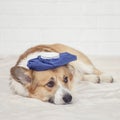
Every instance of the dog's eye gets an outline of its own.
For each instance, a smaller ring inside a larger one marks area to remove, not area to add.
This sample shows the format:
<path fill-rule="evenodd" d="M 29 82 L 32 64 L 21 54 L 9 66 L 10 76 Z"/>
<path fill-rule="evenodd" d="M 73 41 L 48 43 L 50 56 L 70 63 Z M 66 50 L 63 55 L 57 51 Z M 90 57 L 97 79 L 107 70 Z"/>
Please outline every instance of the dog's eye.
<path fill-rule="evenodd" d="M 46 85 L 49 87 L 54 87 L 55 84 L 54 81 L 49 81 Z"/>
<path fill-rule="evenodd" d="M 66 77 L 68 76 L 64 77 L 64 83 L 67 83 L 68 81 L 68 77 Z"/>

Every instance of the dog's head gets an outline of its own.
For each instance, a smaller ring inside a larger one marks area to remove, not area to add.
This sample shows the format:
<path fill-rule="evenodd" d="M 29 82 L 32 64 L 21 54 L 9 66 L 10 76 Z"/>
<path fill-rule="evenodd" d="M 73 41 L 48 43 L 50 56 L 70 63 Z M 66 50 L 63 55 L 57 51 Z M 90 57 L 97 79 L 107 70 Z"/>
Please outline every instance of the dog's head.
<path fill-rule="evenodd" d="M 40 99 L 40 100 L 50 102 L 56 104 L 63 104 L 70 103 L 72 101 L 71 88 L 73 76 L 71 71 L 74 71 L 70 69 L 72 68 L 70 67 L 66 66 L 59 67 L 55 69 L 43 71 L 35 71 L 31 70 L 18 66 L 13 67 L 11 70 L 11 74 L 14 79 L 23 85 L 27 89 L 29 93 L 29 97 Z"/>

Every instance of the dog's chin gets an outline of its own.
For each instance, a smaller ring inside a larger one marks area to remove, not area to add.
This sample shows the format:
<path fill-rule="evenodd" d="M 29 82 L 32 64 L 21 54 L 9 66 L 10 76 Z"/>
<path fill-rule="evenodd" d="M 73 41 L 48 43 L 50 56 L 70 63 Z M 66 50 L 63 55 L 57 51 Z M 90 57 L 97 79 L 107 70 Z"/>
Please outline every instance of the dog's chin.
<path fill-rule="evenodd" d="M 63 101 L 56 101 L 52 99 L 48 99 L 50 100 L 47 102 L 57 105 L 64 105 L 67 104 Z"/>
<path fill-rule="evenodd" d="M 52 104 L 59 105 L 65 105 L 73 103 L 72 102 L 66 103 L 64 101 L 62 102 L 54 102 L 54 100 L 50 99 L 47 101 Z"/>

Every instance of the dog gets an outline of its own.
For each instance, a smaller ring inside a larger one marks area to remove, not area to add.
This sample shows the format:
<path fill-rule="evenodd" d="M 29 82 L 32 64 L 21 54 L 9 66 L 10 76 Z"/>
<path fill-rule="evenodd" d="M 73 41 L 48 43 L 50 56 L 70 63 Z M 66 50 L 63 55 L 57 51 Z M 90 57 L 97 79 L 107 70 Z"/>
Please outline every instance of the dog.
<path fill-rule="evenodd" d="M 40 45 L 30 48 L 23 53 L 18 59 L 15 65 L 10 69 L 11 77 L 10 86 L 12 91 L 17 94 L 27 97 L 34 98 L 41 100 L 41 101 L 53 103 L 58 105 L 71 103 L 72 101 L 72 92 L 71 92 L 73 87 L 74 81 L 78 80 L 79 81 L 88 81 L 96 83 L 105 82 L 109 82 L 109 83 L 113 82 L 113 80 L 112 76 L 106 75 L 104 75 L 101 71 L 97 69 L 86 55 L 79 51 L 75 49 L 65 45 L 61 44 L 51 44 L 47 45 Z M 44 52 L 48 53 L 53 52 L 57 53 L 68 52 L 77 56 L 77 60 L 56 68 L 42 71 L 38 71 L 29 69 L 26 65 L 28 60 L 32 58 L 34 58 L 39 55 Z"/>

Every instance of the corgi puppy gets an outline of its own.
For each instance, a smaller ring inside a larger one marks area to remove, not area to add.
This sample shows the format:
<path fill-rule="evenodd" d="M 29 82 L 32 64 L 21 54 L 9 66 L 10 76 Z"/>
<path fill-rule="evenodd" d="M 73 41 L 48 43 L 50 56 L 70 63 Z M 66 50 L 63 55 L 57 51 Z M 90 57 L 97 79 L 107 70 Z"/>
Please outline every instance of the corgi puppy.
<path fill-rule="evenodd" d="M 38 99 L 42 101 L 48 102 L 56 104 L 67 104 L 72 102 L 72 92 L 71 92 L 73 87 L 74 81 L 78 80 L 81 81 L 88 81 L 96 83 L 105 82 L 113 82 L 113 78 L 109 75 L 105 75 L 93 65 L 89 58 L 81 52 L 70 47 L 62 44 L 51 44 L 49 45 L 40 45 L 30 48 L 23 53 L 18 59 L 16 63 L 11 69 L 10 71 L 11 75 L 10 86 L 12 91 L 17 94 L 24 96 Z M 42 54 L 43 54 L 43 52 L 47 53 L 48 52 L 53 52 L 57 53 L 68 52 L 77 56 L 77 60 L 71 62 L 66 65 L 61 66 L 54 69 L 52 69 L 41 71 L 32 70 L 27 67 L 27 63 L 29 59 L 34 58 Z"/>

